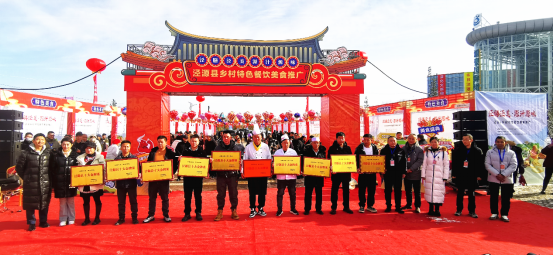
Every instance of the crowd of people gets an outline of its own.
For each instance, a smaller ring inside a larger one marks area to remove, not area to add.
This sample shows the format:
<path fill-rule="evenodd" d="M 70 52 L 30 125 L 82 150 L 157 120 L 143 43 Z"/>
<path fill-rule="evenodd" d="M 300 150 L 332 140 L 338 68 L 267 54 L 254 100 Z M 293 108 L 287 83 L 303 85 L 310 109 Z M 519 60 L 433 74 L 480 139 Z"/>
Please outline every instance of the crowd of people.
<path fill-rule="evenodd" d="M 465 134 L 449 155 L 445 148 L 439 146 L 439 138 L 433 137 L 427 142 L 422 135 L 411 134 L 407 136 L 405 146 L 400 147 L 396 141 L 405 139 L 401 133 L 387 138 L 387 144 L 380 150 L 375 144 L 375 138 L 370 134 L 365 134 L 353 151 L 346 141 L 346 135 L 342 132 L 336 133 L 336 138 L 328 148 L 316 137 L 307 138 L 299 134 L 260 131 L 257 127 L 251 132 L 226 130 L 214 136 L 186 132 L 177 134 L 169 139 L 163 135 L 157 136 L 157 146 L 148 154 L 148 161 L 157 161 L 173 159 L 173 169 L 176 179 L 178 171 L 178 159 L 182 156 L 209 158 L 212 151 L 242 151 L 244 160 L 257 159 L 270 159 L 274 156 L 299 156 L 329 159 L 333 155 L 356 155 L 358 167 L 362 155 L 385 155 L 385 173 L 362 173 L 360 167 L 358 182 L 359 213 L 379 211 L 374 207 L 376 187 L 379 181 L 383 181 L 386 205 L 384 212 L 391 212 L 394 205 L 396 213 L 403 214 L 407 209 L 421 214 L 421 179 L 424 186 L 424 198 L 429 205 L 428 216 L 441 216 L 440 208 L 444 203 L 447 181 L 453 178 L 458 189 L 455 215 L 460 216 L 464 208 L 464 195 L 467 190 L 469 216 L 476 218 L 475 190 L 482 180 L 487 180 L 489 185 L 491 220 L 500 219 L 508 223 L 510 203 L 517 177 L 524 183 L 520 162 L 522 157 L 500 136 L 496 138 L 494 147 L 486 152 L 476 146 L 471 134 Z M 48 131 L 47 135 L 26 133 L 15 170 L 24 181 L 23 205 L 30 231 L 36 229 L 35 210 L 39 212 L 39 226 L 45 228 L 49 226 L 47 221 L 52 192 L 60 203 L 59 218 L 61 226 L 75 224 L 75 200 L 78 191 L 83 200 L 84 221 L 81 225 L 99 225 L 102 206 L 103 185 L 71 187 L 71 166 L 105 164 L 106 160 L 138 158 L 131 151 L 132 142 L 127 140 L 111 139 L 105 136 L 88 136 L 78 131 L 74 140 L 69 134 L 58 143 L 53 132 Z M 216 180 L 218 211 L 214 221 L 222 220 L 228 191 L 232 219 L 238 219 L 238 180 L 243 177 L 243 171 L 229 171 L 210 171 L 210 176 Z M 137 187 L 141 179 L 141 174 L 138 179 L 116 180 L 119 218 L 115 225 L 122 225 L 125 221 L 126 197 L 130 201 L 132 224 L 138 224 Z M 164 222 L 172 222 L 169 213 L 169 180 L 148 182 L 149 208 L 145 223 L 154 222 L 157 196 L 161 198 Z M 191 220 L 191 200 L 195 198 L 195 219 L 201 221 L 203 177 L 183 177 L 185 215 L 181 221 Z M 248 178 L 250 218 L 267 215 L 265 208 L 268 177 Z M 331 215 L 336 214 L 339 191 L 342 186 L 343 211 L 353 215 L 349 198 L 349 184 L 352 173 L 334 173 L 331 166 Z M 324 177 L 306 176 L 304 181 L 305 191 L 303 215 L 309 215 L 312 209 L 312 197 L 315 192 L 315 213 L 323 215 L 322 205 Z M 286 189 L 290 198 L 290 214 L 299 215 L 296 204 L 296 175 L 276 175 L 277 185 L 277 217 L 283 214 L 283 199 Z M 92 223 L 90 217 L 90 198 L 95 201 L 95 216 Z M 405 185 L 406 204 L 402 204 L 402 184 Z M 500 190 L 501 194 L 501 211 L 497 210 Z M 551 150 L 551 145 L 541 151 L 547 155 Z M 553 168 L 546 161 L 545 168 Z M 106 151 L 106 158 L 101 154 Z"/>

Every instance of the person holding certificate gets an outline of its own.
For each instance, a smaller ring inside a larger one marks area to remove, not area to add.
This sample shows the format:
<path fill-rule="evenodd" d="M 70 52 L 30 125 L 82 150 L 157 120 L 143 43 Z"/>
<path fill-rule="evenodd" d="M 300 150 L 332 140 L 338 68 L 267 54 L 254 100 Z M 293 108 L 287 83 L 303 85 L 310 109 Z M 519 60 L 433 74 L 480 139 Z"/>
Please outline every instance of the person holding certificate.
<path fill-rule="evenodd" d="M 277 175 L 277 207 L 278 209 L 276 215 L 281 216 L 283 212 L 282 209 L 282 204 L 284 192 L 287 187 L 288 189 L 288 193 L 290 197 L 290 202 L 291 208 L 290 213 L 296 215 L 300 215 L 296 209 L 296 183 L 297 175 Z M 284 134 L 281 138 L 281 142 L 282 148 L 275 152 L 274 156 L 298 156 L 297 152 L 293 149 L 290 148 L 290 141 L 288 135 Z"/>
<path fill-rule="evenodd" d="M 338 192 L 340 185 L 342 185 L 343 199 L 343 211 L 350 214 L 354 214 L 353 213 L 349 206 L 349 183 L 351 180 L 351 173 L 332 173 L 331 180 L 332 180 L 331 197 L 331 210 L 330 214 L 335 215 L 336 213 L 338 197 Z M 331 155 L 352 155 L 351 148 L 347 144 L 345 140 L 345 134 L 342 132 L 338 132 L 336 135 L 336 139 L 333 144 L 328 151 L 328 159 L 331 159 Z"/>
<path fill-rule="evenodd" d="M 218 213 L 214 221 L 220 221 L 223 217 L 223 211 L 225 202 L 227 187 L 229 192 L 229 200 L 231 204 L 231 209 L 232 213 L 231 218 L 237 220 L 239 219 L 236 209 L 238 204 L 238 180 L 240 176 L 239 171 L 215 171 L 217 178 L 217 195 Z M 232 134 L 235 131 L 229 130 L 225 130 L 222 134 L 222 139 L 214 150 L 215 151 L 241 151 L 241 150 L 232 139 Z M 213 157 L 212 159 L 209 161 L 213 161 Z"/>
<path fill-rule="evenodd" d="M 363 141 L 355 150 L 356 158 L 358 169 L 359 176 L 358 181 L 359 213 L 365 213 L 365 202 L 367 206 L 367 210 L 373 213 L 377 213 L 377 210 L 373 207 L 375 202 L 375 195 L 376 189 L 377 177 L 376 173 L 361 173 L 361 169 L 360 158 L 361 155 L 377 155 L 379 154 L 377 146 L 374 144 L 372 144 L 373 140 L 373 135 L 369 134 L 365 134 L 363 137 Z M 368 194 L 367 197 L 365 196 L 366 190 Z"/>
<path fill-rule="evenodd" d="M 402 186 L 402 180 L 406 175 L 407 164 L 404 150 L 397 145 L 397 139 L 393 136 L 388 137 L 388 144 L 380 150 L 380 155 L 385 155 L 385 172 L 384 176 L 386 208 L 385 212 L 391 212 L 392 204 L 391 199 L 392 189 L 394 193 L 396 212 L 403 214 L 404 212 L 401 208 L 401 200 L 402 194 L 401 190 Z"/>
<path fill-rule="evenodd" d="M 155 220 L 154 215 L 155 215 L 157 194 L 158 196 L 158 193 L 162 201 L 162 210 L 165 222 L 171 222 L 171 218 L 169 216 L 169 180 L 162 180 L 158 181 L 153 181 L 149 182 L 148 192 L 149 196 L 149 206 L 148 217 L 142 222 L 147 223 Z M 172 150 L 167 147 L 167 137 L 163 135 L 157 136 L 158 147 L 153 148 L 149 154 L 147 162 L 158 161 L 173 160 L 173 173 L 175 173 L 178 168 L 178 162 L 175 154 Z"/>
<path fill-rule="evenodd" d="M 90 220 L 89 216 L 90 212 L 90 197 L 93 197 L 95 204 L 96 209 L 94 222 L 92 222 L 92 225 L 96 225 L 100 223 L 100 217 L 102 206 L 101 197 L 103 193 L 104 184 L 89 186 L 79 186 L 78 189 L 80 191 L 80 195 L 83 199 L 83 206 L 85 217 L 85 219 L 81 226 L 85 226 L 90 224 Z M 89 141 L 86 144 L 85 153 L 80 155 L 76 159 L 79 166 L 88 165 L 96 165 L 101 164 L 105 166 L 105 160 L 103 156 L 100 152 L 96 152 L 96 143 Z"/>
<path fill-rule="evenodd" d="M 183 177 L 184 203 L 185 208 L 184 211 L 185 215 L 182 220 L 183 222 L 191 219 L 191 206 L 192 194 L 194 195 L 196 220 L 200 221 L 204 219 L 201 217 L 202 205 L 202 199 L 203 177 Z M 199 145 L 199 136 L 195 134 L 190 137 L 190 145 L 187 149 L 183 151 L 182 156 L 207 158 L 207 154 Z"/>
<path fill-rule="evenodd" d="M 263 208 L 265 206 L 265 202 L 267 190 L 267 177 L 249 177 L 248 180 L 248 185 L 250 208 L 251 212 L 249 217 L 252 218 L 258 215 L 263 216 L 267 216 Z M 271 153 L 269 148 L 267 144 L 262 143 L 262 135 L 260 130 L 257 124 L 255 124 L 253 131 L 252 143 L 248 144 L 245 149 L 244 160 L 261 159 L 271 159 Z M 258 198 L 258 205 L 257 207 L 258 211 L 256 211 L 256 195 Z"/>
<path fill-rule="evenodd" d="M 304 215 L 309 215 L 310 210 L 312 205 L 312 196 L 313 190 L 315 190 L 316 198 L 315 208 L 317 214 L 321 215 L 325 214 L 322 211 L 322 189 L 324 186 L 324 177 L 310 176 L 305 176 L 304 181 L 305 185 L 304 208 Z M 326 157 L 326 147 L 320 144 L 320 138 L 318 137 L 311 138 L 311 143 L 305 146 L 303 154 L 304 157 L 320 158 L 325 159 Z"/>
<path fill-rule="evenodd" d="M 126 179 L 124 180 L 116 180 L 116 184 L 118 203 L 118 208 L 119 218 L 115 225 L 120 225 L 125 222 L 125 218 L 126 198 L 128 193 L 131 210 L 132 224 L 138 224 L 138 215 L 137 192 L 137 179 Z M 115 160 L 130 159 L 136 159 L 137 157 L 130 153 L 131 147 L 131 142 L 127 140 L 121 141 L 121 151 L 115 159 Z M 139 179 L 141 178 L 139 174 Z"/>

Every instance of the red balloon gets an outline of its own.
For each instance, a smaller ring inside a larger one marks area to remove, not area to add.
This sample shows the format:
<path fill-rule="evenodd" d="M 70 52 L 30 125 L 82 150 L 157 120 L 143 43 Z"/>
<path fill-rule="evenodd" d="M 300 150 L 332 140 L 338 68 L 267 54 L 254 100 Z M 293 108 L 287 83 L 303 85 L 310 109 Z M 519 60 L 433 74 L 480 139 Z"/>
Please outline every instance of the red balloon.
<path fill-rule="evenodd" d="M 196 99 L 198 102 L 202 102 L 205 101 L 205 97 L 203 96 L 197 96 Z"/>
<path fill-rule="evenodd" d="M 87 68 L 94 72 L 98 71 L 99 72 L 104 71 L 106 68 L 106 64 L 103 60 L 95 58 L 90 58 L 92 59 L 87 60 L 86 64 Z"/>

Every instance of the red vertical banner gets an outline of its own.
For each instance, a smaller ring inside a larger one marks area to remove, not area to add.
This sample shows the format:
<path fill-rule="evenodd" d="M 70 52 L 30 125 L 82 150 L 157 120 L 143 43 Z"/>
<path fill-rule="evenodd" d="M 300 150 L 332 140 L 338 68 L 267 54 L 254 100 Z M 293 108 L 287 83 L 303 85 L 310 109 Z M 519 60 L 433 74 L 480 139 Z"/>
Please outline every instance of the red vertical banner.
<path fill-rule="evenodd" d="M 169 114 L 170 108 L 169 95 L 161 92 L 129 92 L 127 94 L 127 139 L 133 142 L 131 149 L 132 154 L 141 153 L 149 153 L 155 146 L 157 136 L 164 135 L 169 138 L 170 137 L 169 120 Z"/>
<path fill-rule="evenodd" d="M 113 138 L 117 138 L 118 119 L 118 117 L 116 116 L 112 116 L 112 123 L 111 136 L 112 140 Z"/>
<path fill-rule="evenodd" d="M 177 120 L 175 123 L 175 134 L 174 132 L 175 136 L 178 132 L 178 129 L 179 123 Z"/>
<path fill-rule="evenodd" d="M 369 128 L 370 123 L 370 119 L 366 112 L 363 113 L 364 127 L 364 134 L 369 134 L 370 132 L 370 126 Z M 377 134 L 373 135 L 373 136 L 377 136 L 375 135 Z"/>
<path fill-rule="evenodd" d="M 74 140 L 75 134 L 75 128 L 76 114 L 73 112 L 67 112 L 67 134 L 70 134 L 73 138 Z"/>
<path fill-rule="evenodd" d="M 295 133 L 299 133 L 299 124 L 297 120 L 296 122 L 296 129 Z"/>
<path fill-rule="evenodd" d="M 404 108 L 403 117 L 403 135 L 406 136 L 410 134 L 411 134 L 411 115 L 410 111 L 406 108 Z"/>
<path fill-rule="evenodd" d="M 446 75 L 438 75 L 438 95 L 441 96 L 445 96 L 446 94 Z"/>
<path fill-rule="evenodd" d="M 309 140 L 310 136 L 310 127 L 309 123 L 311 123 L 307 120 L 305 121 L 306 123 L 306 138 L 308 138 Z"/>

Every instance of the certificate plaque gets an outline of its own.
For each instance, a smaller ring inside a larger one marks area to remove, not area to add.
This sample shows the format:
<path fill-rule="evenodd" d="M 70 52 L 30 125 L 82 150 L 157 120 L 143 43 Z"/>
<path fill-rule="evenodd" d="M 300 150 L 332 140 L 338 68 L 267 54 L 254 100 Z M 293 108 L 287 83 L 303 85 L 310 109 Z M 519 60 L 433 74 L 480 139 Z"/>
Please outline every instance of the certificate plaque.
<path fill-rule="evenodd" d="M 274 174 L 279 175 L 300 175 L 301 173 L 301 157 L 299 156 L 274 156 Z"/>
<path fill-rule="evenodd" d="M 131 159 L 111 160 L 106 162 L 106 172 L 107 180 L 112 181 L 118 180 L 133 179 L 137 179 L 139 175 L 139 160 L 135 158 Z"/>
<path fill-rule="evenodd" d="M 241 155 L 241 151 L 212 151 L 212 155 L 213 161 L 211 168 L 211 170 L 216 171 L 240 171 L 241 166 L 240 165 Z"/>
<path fill-rule="evenodd" d="M 207 177 L 209 169 L 209 158 L 201 157 L 193 157 L 181 156 L 179 159 L 179 163 L 178 176 L 195 177 Z"/>
<path fill-rule="evenodd" d="M 303 170 L 303 174 L 307 176 L 329 177 L 330 177 L 330 160 L 321 158 L 304 157 Z"/>
<path fill-rule="evenodd" d="M 243 161 L 244 165 L 243 167 L 244 169 L 244 173 L 243 173 L 245 178 L 262 177 L 271 177 L 272 162 L 271 159 L 254 159 L 252 160 L 245 160 Z"/>
<path fill-rule="evenodd" d="M 335 173 L 353 173 L 357 172 L 356 156 L 354 155 L 331 155 L 331 159 L 332 171 Z"/>
<path fill-rule="evenodd" d="M 385 156 L 383 155 L 360 155 L 360 165 L 361 173 L 384 173 L 385 169 Z"/>
<path fill-rule="evenodd" d="M 99 185 L 104 184 L 104 164 L 97 164 L 99 165 L 94 165 L 72 166 L 71 169 L 71 187 L 86 186 Z"/>
<path fill-rule="evenodd" d="M 172 159 L 171 160 L 155 161 L 149 162 L 145 162 L 141 164 L 142 170 L 142 180 L 145 182 L 157 181 L 166 180 L 172 180 L 173 176 Z"/>

